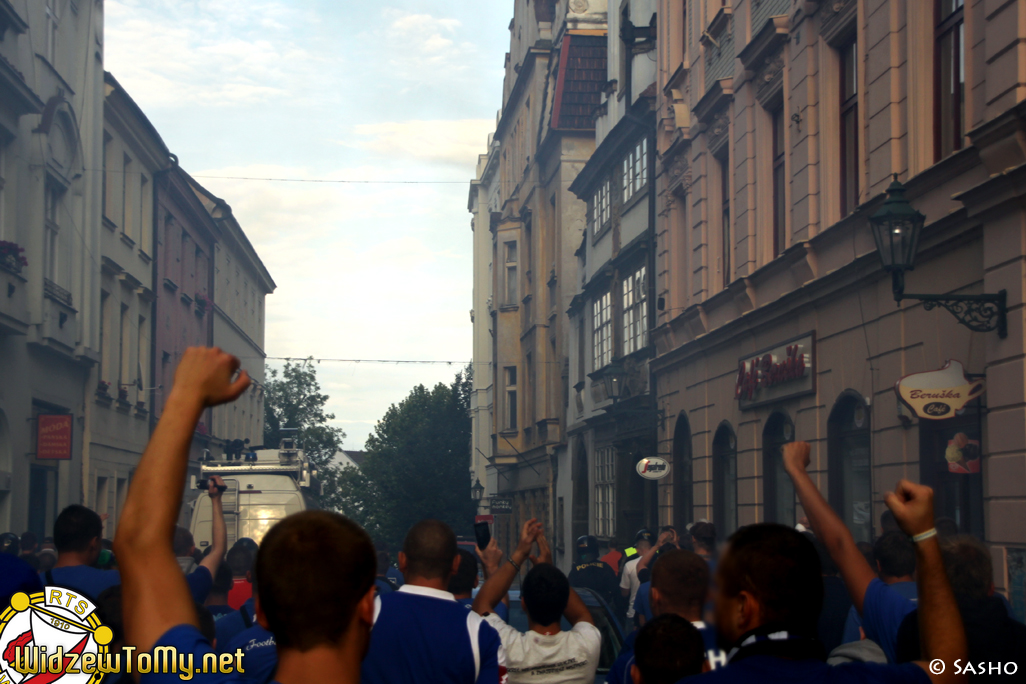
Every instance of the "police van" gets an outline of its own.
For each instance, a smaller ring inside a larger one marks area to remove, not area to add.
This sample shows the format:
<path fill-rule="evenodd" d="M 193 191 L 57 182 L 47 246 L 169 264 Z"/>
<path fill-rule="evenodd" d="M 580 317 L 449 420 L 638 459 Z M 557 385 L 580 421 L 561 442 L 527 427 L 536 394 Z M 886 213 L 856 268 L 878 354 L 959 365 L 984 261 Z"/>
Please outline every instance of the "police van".
<path fill-rule="evenodd" d="M 280 449 L 257 449 L 223 461 L 202 463 L 199 479 L 194 475 L 191 482 L 191 488 L 207 490 L 207 479 L 216 475 L 223 479 L 227 488 L 221 496 L 227 530 L 227 542 L 229 549 L 239 538 L 250 538 L 259 544 L 266 533 L 277 522 L 294 513 L 319 508 L 316 497 L 321 494 L 321 485 L 316 468 L 311 465 L 292 437 L 281 440 Z M 190 527 L 196 547 L 202 550 L 211 544 L 212 524 L 212 510 L 210 496 L 200 495 L 192 504 L 193 508 Z"/>

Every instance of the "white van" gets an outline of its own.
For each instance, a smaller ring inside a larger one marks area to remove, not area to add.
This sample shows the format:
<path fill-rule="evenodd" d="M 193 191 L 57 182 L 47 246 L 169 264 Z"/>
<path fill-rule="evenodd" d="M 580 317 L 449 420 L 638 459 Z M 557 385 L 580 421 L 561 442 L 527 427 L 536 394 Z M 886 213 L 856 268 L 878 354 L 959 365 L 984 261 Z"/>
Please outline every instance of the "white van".
<path fill-rule="evenodd" d="M 222 496 L 229 548 L 240 538 L 248 537 L 259 544 L 266 533 L 275 523 L 294 513 L 318 508 L 315 497 L 320 494 L 321 484 L 317 477 L 317 470 L 307 461 L 303 452 L 295 448 L 293 439 L 284 439 L 280 449 L 268 449 L 253 451 L 243 455 L 244 460 L 204 463 L 201 467 L 200 480 L 193 476 L 191 486 L 206 489 L 206 480 L 215 475 L 221 476 L 228 488 Z M 190 528 L 197 548 L 204 549 L 211 543 L 212 525 L 212 511 L 210 497 L 202 494 L 194 501 Z"/>

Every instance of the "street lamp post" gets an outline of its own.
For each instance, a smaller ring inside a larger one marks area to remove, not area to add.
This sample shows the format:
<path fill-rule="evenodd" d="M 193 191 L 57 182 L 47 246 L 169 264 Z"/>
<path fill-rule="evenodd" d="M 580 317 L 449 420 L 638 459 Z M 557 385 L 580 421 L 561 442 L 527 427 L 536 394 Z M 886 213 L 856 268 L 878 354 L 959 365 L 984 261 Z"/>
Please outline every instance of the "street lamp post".
<path fill-rule="evenodd" d="M 482 500 L 485 488 L 481 484 L 479 479 L 475 479 L 475 483 L 472 485 L 471 490 L 472 499 L 476 502 L 480 502 Z"/>
<path fill-rule="evenodd" d="M 904 291 L 905 284 L 904 279 L 905 272 L 913 270 L 921 232 L 925 222 L 925 216 L 913 208 L 905 196 L 905 188 L 894 173 L 894 180 L 887 190 L 887 198 L 882 206 L 869 220 L 883 268 L 892 275 L 892 290 L 897 304 L 904 299 L 923 301 L 925 311 L 942 306 L 954 315 L 959 323 L 977 332 L 986 332 L 996 330 L 1001 338 L 1007 337 L 1007 316 L 1006 291 L 1002 290 L 995 294 L 967 295 L 945 294 L 909 294 Z"/>

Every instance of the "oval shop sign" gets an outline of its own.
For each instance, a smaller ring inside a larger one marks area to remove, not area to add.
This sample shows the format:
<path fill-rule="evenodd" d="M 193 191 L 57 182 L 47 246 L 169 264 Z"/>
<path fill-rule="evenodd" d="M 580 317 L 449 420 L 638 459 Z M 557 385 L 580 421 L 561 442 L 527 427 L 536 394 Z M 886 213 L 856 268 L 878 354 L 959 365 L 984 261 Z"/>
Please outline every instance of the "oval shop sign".
<path fill-rule="evenodd" d="M 666 460 L 658 457 L 651 457 L 640 460 L 636 467 L 638 474 L 647 479 L 654 480 L 661 479 L 669 474 L 670 466 Z"/>

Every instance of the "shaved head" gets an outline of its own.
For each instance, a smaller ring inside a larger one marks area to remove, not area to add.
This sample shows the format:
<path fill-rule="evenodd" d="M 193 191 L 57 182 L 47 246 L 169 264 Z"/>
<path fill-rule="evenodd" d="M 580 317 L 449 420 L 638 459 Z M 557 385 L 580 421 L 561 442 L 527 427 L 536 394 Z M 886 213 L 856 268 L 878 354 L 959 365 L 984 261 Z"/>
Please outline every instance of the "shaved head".
<path fill-rule="evenodd" d="M 455 534 L 450 527 L 441 521 L 428 519 L 418 523 L 411 528 L 405 538 L 402 550 L 406 558 L 406 573 L 411 576 L 427 579 L 448 579 L 452 572 L 457 554 L 457 542 Z"/>

